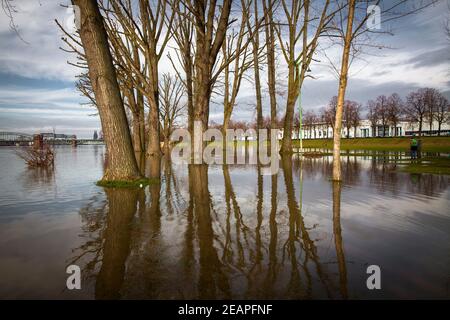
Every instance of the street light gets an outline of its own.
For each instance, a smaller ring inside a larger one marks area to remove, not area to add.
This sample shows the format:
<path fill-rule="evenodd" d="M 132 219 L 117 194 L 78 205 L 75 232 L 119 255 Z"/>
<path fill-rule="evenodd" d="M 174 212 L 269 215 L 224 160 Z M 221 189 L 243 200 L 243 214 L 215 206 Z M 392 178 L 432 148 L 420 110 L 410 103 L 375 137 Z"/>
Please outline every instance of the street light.
<path fill-rule="evenodd" d="M 299 80 L 299 93 L 298 97 L 299 113 L 299 152 L 302 153 L 303 153 L 302 133 L 302 115 L 301 96 L 301 83 Z M 297 73 L 299 73 L 301 61 L 298 61 L 296 71 L 297 69 Z M 309 68 L 308 71 L 310 71 Z M 300 76 L 300 74 L 297 75 Z"/>

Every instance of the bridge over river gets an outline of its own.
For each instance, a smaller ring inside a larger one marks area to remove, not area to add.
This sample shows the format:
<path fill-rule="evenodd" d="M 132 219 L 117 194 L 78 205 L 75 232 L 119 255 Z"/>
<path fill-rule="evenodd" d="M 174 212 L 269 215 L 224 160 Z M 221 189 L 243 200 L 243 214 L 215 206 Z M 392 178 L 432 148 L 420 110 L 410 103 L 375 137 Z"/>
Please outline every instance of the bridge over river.
<path fill-rule="evenodd" d="M 0 146 L 29 146 L 33 144 L 34 135 L 25 133 L 13 132 L 0 132 Z M 44 141 L 50 145 L 73 145 L 75 140 L 77 145 L 100 145 L 104 144 L 104 140 L 84 139 L 45 139 Z"/>

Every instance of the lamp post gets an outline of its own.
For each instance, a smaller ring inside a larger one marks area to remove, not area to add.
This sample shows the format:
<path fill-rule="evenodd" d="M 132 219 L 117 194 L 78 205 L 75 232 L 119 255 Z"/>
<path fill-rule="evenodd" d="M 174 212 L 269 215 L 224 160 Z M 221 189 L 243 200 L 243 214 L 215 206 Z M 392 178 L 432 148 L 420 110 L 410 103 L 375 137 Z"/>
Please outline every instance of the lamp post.
<path fill-rule="evenodd" d="M 301 84 L 299 80 L 299 93 L 298 97 L 299 113 L 299 152 L 301 153 L 303 152 L 302 133 L 302 115 L 301 96 Z M 296 69 L 299 73 L 301 61 L 297 62 L 297 67 Z"/>

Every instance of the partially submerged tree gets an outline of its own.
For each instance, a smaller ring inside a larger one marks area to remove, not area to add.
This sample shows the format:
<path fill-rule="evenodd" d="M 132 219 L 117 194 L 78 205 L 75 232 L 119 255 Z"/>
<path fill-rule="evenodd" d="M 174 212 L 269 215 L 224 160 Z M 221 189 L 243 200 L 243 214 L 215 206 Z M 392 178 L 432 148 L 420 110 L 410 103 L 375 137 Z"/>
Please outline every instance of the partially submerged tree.
<path fill-rule="evenodd" d="M 139 1 L 139 14 L 137 17 L 132 14 L 130 4 L 123 0 L 111 0 L 110 2 L 116 19 L 120 22 L 123 32 L 136 47 L 131 55 L 129 48 L 120 41 L 115 41 L 118 51 L 128 60 L 130 69 L 136 76 L 133 80 L 137 81 L 136 89 L 145 96 L 149 107 L 148 120 L 148 129 L 149 133 L 146 153 L 151 156 L 161 154 L 160 146 L 159 109 L 159 89 L 158 66 L 172 33 L 168 31 L 172 28 L 173 23 L 175 16 L 175 11 L 170 3 L 164 0 L 152 1 L 145 0 Z M 139 64 L 139 54 L 144 57 L 144 64 L 145 68 L 142 70 Z M 173 6 L 177 5 L 178 1 L 174 0 Z M 120 29 L 115 32 L 120 35 Z"/>
<path fill-rule="evenodd" d="M 333 180 L 337 181 L 341 180 L 340 151 L 340 133 L 342 125 L 342 118 L 350 61 L 350 56 L 354 57 L 357 54 L 370 42 L 370 34 L 379 33 L 383 31 L 372 30 L 372 25 L 367 23 L 369 19 L 375 14 L 380 14 L 380 19 L 379 23 L 383 23 L 415 13 L 435 2 L 434 0 L 427 1 L 423 1 L 418 5 L 407 8 L 401 8 L 411 3 L 407 0 L 399 0 L 384 4 L 379 0 L 369 5 L 374 5 L 373 9 L 368 11 L 369 1 L 363 1 L 349 0 L 337 3 L 342 9 L 346 8 L 346 15 L 340 10 L 341 14 L 336 16 L 338 20 L 334 24 L 334 33 L 329 36 L 342 39 L 342 51 L 341 64 L 340 68 L 336 70 L 339 76 L 339 82 L 336 117 L 334 131 L 333 154 Z M 358 44 L 356 39 L 361 39 Z M 357 14 L 360 10 L 363 14 Z"/>
<path fill-rule="evenodd" d="M 86 0 L 73 0 L 73 3 L 80 8 L 80 28 L 79 32 L 89 70 L 89 75 L 98 108 L 101 121 L 104 138 L 108 148 L 108 166 L 104 171 L 103 181 L 122 180 L 133 180 L 141 177 L 133 151 L 130 133 L 125 112 L 123 101 L 121 96 L 113 61 L 109 48 L 107 35 L 97 2 Z"/>
<path fill-rule="evenodd" d="M 330 1 L 326 0 L 320 3 L 314 3 L 314 5 L 308 0 L 281 0 L 283 11 L 283 17 L 287 19 L 278 23 L 275 29 L 280 43 L 281 51 L 288 66 L 288 92 L 285 115 L 283 140 L 280 153 L 292 153 L 292 140 L 291 133 L 294 114 L 294 110 L 297 99 L 301 94 L 301 88 L 306 77 L 308 77 L 309 67 L 317 48 L 319 37 L 324 34 L 335 13 L 330 7 Z M 283 25 L 287 25 L 287 35 L 283 29 Z M 296 53 L 298 45 L 301 45 L 301 51 Z"/>

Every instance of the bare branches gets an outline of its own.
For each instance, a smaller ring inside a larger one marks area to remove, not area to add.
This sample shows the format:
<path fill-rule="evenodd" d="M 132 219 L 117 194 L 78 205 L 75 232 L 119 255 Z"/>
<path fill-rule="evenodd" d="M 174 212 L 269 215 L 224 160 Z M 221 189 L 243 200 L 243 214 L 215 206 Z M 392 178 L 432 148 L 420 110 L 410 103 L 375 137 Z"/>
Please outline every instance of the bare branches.
<path fill-rule="evenodd" d="M 17 10 L 14 4 L 13 5 L 13 0 L 1 0 L 1 5 L 3 10 L 5 14 L 9 20 L 9 25 L 10 29 L 16 33 L 20 40 L 27 44 L 29 44 L 28 42 L 24 40 L 19 31 L 19 28 L 14 21 L 14 16 L 17 12 Z"/>
<path fill-rule="evenodd" d="M 177 120 L 182 116 L 183 116 L 187 105 L 182 100 L 186 91 L 184 86 L 180 79 L 165 72 L 160 83 L 160 114 L 162 134 L 163 135 L 165 147 L 168 147 L 170 136 L 175 128 Z"/>

